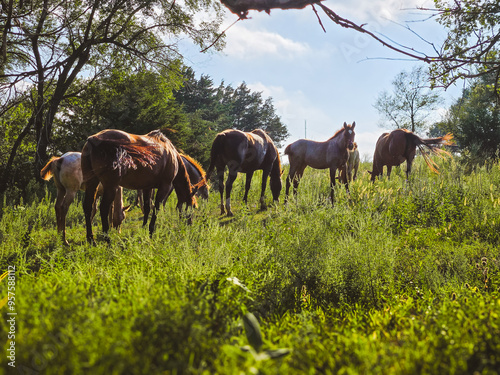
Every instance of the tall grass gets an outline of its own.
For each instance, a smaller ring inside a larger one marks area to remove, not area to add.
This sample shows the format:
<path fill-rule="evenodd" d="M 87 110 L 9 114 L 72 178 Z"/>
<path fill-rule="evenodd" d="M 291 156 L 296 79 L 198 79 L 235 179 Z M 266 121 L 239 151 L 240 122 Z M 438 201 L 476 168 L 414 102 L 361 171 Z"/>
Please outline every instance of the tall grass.
<path fill-rule="evenodd" d="M 247 208 L 241 203 L 245 180 L 240 175 L 233 189 L 234 218 L 220 217 L 218 192 L 213 191 L 208 202 L 201 201 L 191 226 L 175 213 L 175 196 L 159 214 L 156 233 L 150 238 L 137 207 L 130 212 L 120 233 L 111 230 L 111 245 L 99 240 L 96 247 L 87 246 L 81 198 L 71 207 L 67 218 L 70 247 L 64 247 L 56 232 L 52 195 L 21 206 L 5 206 L 0 224 L 0 270 L 16 265 L 16 366 L 24 372 L 69 373 L 281 373 L 474 373 L 498 373 L 500 345 L 499 300 L 500 165 L 466 173 L 455 160 L 439 161 L 441 174 L 432 174 L 420 160 L 416 161 L 410 182 L 405 181 L 404 169 L 371 184 L 366 171 L 371 165 L 363 163 L 358 180 L 351 184 L 349 193 L 337 184 L 333 206 L 329 199 L 328 172 L 307 169 L 296 197 L 260 212 L 258 205 L 260 174 L 255 174 Z M 263 350 L 289 347 L 292 353 L 278 359 L 264 359 L 240 348 L 248 344 L 241 319 L 249 311 L 259 319 L 264 339 Z M 2 318 L 0 333 L 6 338 L 9 324 Z M 8 358 L 0 356 L 3 370 L 7 368 Z M 133 201 L 133 192 L 127 192 L 127 200 Z M 0 291 L 5 294 L 6 284 L 0 283 Z"/>

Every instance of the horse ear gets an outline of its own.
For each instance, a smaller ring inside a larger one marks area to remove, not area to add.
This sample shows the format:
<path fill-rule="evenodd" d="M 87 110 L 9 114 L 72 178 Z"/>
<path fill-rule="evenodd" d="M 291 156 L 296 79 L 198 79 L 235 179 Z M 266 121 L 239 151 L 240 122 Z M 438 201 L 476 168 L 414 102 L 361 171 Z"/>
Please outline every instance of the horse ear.
<path fill-rule="evenodd" d="M 356 124 L 353 120 L 353 122 L 351 127 L 353 130 Z"/>
<path fill-rule="evenodd" d="M 346 128 L 347 128 L 347 124 L 348 123 L 344 122 L 343 127 Z"/>

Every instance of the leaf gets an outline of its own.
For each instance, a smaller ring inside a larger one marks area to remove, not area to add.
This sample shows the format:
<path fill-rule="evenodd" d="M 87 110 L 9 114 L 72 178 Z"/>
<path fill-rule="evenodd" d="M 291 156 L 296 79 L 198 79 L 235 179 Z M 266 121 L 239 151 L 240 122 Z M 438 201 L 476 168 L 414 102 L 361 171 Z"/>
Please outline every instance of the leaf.
<path fill-rule="evenodd" d="M 283 357 L 291 353 L 291 349 L 285 348 L 280 348 L 282 349 L 270 350 L 269 350 L 265 352 L 270 358 L 275 359 Z"/>
<path fill-rule="evenodd" d="M 243 316 L 243 320 L 247 339 L 250 345 L 254 348 L 257 353 L 259 350 L 262 345 L 262 336 L 259 324 L 255 316 L 251 313 L 248 313 Z"/>
<path fill-rule="evenodd" d="M 243 289 L 247 292 L 250 292 L 250 290 L 242 283 L 241 282 L 238 278 L 234 277 L 228 277 L 226 280 L 232 283 L 237 286 L 241 287 Z"/>

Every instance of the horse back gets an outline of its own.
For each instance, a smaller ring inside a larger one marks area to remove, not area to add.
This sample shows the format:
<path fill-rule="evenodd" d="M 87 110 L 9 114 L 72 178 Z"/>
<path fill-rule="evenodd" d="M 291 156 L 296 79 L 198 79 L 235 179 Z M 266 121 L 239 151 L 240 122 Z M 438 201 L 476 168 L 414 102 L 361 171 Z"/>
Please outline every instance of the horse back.
<path fill-rule="evenodd" d="M 113 129 L 108 129 L 89 137 L 82 151 L 82 168 L 85 180 L 97 176 L 104 185 L 118 185 L 131 189 L 141 189 L 158 188 L 166 183 L 171 183 L 178 171 L 178 153 L 168 139 L 155 135 L 136 135 Z"/>

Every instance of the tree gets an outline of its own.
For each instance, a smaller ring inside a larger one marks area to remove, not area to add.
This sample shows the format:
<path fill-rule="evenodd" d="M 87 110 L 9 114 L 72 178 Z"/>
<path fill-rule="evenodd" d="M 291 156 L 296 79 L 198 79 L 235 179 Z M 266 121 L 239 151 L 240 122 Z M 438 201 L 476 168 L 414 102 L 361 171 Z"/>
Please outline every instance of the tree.
<path fill-rule="evenodd" d="M 439 95 L 427 87 L 428 78 L 422 66 L 417 66 L 410 72 L 403 71 L 398 74 L 392 83 L 394 92 L 390 94 L 386 91 L 381 92 L 376 100 L 374 106 L 385 120 L 381 125 L 390 128 L 405 128 L 417 133 L 425 130 L 428 126 L 426 122 L 432 112 L 441 101 Z"/>
<path fill-rule="evenodd" d="M 464 155 L 468 156 L 467 160 L 471 161 L 475 164 L 481 164 L 487 160 L 497 159 L 500 155 L 500 109 L 495 92 L 494 83 L 497 79 L 495 75 L 486 75 L 478 78 L 467 88 L 463 91 L 462 95 L 450 108 L 443 122 L 435 124 L 433 130 L 434 134 L 446 132 L 452 132 L 459 151 Z"/>
<path fill-rule="evenodd" d="M 251 131 L 257 128 L 265 130 L 277 145 L 281 147 L 282 142 L 288 138 L 289 134 L 287 129 L 277 114 L 271 98 L 263 99 L 261 92 L 252 92 L 244 82 L 235 89 L 229 85 L 226 86 L 222 81 L 218 88 L 214 88 L 212 79 L 203 75 L 197 81 L 192 71 L 188 71 L 186 75 L 187 81 L 182 88 L 175 92 L 176 99 L 188 113 L 196 112 L 199 117 L 210 124 L 210 129 L 220 131 L 230 128 L 246 131 Z"/>
<path fill-rule="evenodd" d="M 178 36 L 186 35 L 201 47 L 217 35 L 222 15 L 219 3 L 213 0 L 181 2 L 164 0 L 66 1 L 41 0 L 28 2 L 11 0 L 7 3 L 2 1 L 0 30 L 2 34 L 0 50 L 0 116 L 11 104 L 20 102 L 19 97 L 27 92 L 19 86 L 30 87 L 32 114 L 27 126 L 35 132 L 37 144 L 35 156 L 36 170 L 47 160 L 47 148 L 50 143 L 53 130 L 53 123 L 62 101 L 79 94 L 72 87 L 77 78 L 85 76 L 89 82 L 113 67 L 135 67 L 154 68 L 163 67 L 180 58 L 177 43 Z M 217 38 L 214 48 L 221 48 L 224 40 Z M 201 21 L 200 14 L 205 11 L 212 11 Z M 3 173 L 9 173 L 11 165 L 7 165 Z"/>

